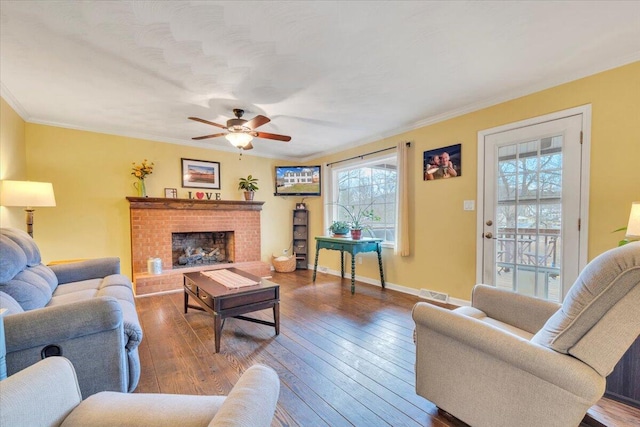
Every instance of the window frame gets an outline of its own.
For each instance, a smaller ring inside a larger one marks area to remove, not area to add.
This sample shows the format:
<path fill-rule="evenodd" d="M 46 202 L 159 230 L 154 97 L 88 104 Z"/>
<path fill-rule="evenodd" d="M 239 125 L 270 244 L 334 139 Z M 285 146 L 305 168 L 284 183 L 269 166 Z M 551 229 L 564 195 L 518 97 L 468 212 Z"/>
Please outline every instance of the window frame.
<path fill-rule="evenodd" d="M 327 167 L 328 171 L 326 180 L 327 200 L 325 211 L 325 231 L 338 215 L 339 206 L 334 204 L 337 200 L 339 195 L 337 175 L 341 172 L 368 167 L 374 166 L 386 161 L 397 166 L 398 162 L 398 154 L 396 150 L 391 151 L 393 152 L 384 153 L 374 156 L 368 156 L 365 158 L 351 160 L 347 162 L 343 162 L 339 165 L 335 164 Z M 383 240 L 382 246 L 388 248 L 394 248 L 397 236 L 398 228 L 398 218 L 397 214 L 398 206 L 397 190 L 393 201 L 395 213 L 395 220 L 393 224 L 393 230 L 394 240 Z M 396 173 L 396 190 L 398 178 Z"/>

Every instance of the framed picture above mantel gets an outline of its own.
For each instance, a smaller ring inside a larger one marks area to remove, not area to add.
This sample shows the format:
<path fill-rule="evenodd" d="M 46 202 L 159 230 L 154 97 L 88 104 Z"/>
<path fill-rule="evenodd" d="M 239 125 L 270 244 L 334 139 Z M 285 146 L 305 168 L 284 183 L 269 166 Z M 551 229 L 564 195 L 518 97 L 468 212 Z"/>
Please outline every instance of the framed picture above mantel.
<path fill-rule="evenodd" d="M 182 158 L 182 188 L 195 188 L 220 189 L 220 163 L 218 162 L 206 161 Z"/>

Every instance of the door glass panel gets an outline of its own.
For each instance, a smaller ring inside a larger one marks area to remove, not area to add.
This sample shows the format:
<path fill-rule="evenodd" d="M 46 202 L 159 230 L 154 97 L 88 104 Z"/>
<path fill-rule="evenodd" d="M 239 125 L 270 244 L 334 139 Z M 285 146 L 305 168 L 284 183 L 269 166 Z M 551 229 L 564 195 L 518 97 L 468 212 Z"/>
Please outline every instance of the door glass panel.
<path fill-rule="evenodd" d="M 494 283 L 499 287 L 510 289 L 522 294 L 534 296 L 554 301 L 561 301 L 562 295 L 560 270 L 562 201 L 562 151 L 563 135 L 537 139 L 504 145 L 497 148 L 497 169 L 495 187 L 497 193 L 495 210 L 496 226 L 495 272 Z"/>

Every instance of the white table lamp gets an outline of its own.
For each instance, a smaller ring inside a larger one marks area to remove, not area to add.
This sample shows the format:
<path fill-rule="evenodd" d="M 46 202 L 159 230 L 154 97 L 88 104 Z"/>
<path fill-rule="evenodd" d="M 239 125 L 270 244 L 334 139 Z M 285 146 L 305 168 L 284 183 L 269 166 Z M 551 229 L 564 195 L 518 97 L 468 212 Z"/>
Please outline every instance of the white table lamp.
<path fill-rule="evenodd" d="M 626 237 L 633 239 L 640 239 L 640 202 L 633 202 L 631 210 L 628 224 L 626 232 Z"/>
<path fill-rule="evenodd" d="M 25 207 L 26 215 L 27 232 L 33 237 L 33 213 L 36 207 L 52 207 L 56 206 L 55 198 L 52 183 L 27 181 L 20 181 L 4 180 L 1 182 L 0 199 L 0 205 L 7 207 Z"/>

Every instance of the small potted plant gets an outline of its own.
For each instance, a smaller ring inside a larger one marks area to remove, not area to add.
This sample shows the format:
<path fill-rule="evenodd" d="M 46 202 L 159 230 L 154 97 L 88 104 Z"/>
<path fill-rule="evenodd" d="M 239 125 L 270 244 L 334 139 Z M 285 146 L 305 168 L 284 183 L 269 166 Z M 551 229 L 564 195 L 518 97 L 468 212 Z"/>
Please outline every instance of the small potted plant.
<path fill-rule="evenodd" d="M 254 196 L 254 192 L 259 189 L 257 185 L 258 179 L 253 177 L 249 174 L 247 178 L 240 178 L 239 183 L 238 189 L 244 191 L 245 200 L 253 200 Z"/>
<path fill-rule="evenodd" d="M 371 207 L 373 202 L 365 207 L 358 207 L 352 206 L 348 207 L 338 203 L 335 204 L 345 210 L 350 219 L 349 223 L 351 231 L 352 238 L 356 240 L 360 239 L 363 230 L 368 230 L 371 235 L 370 221 L 379 221 L 381 218 L 375 214 L 374 210 Z"/>
<path fill-rule="evenodd" d="M 333 221 L 333 222 L 329 228 L 329 231 L 335 236 L 345 236 L 350 230 L 350 225 L 348 222 L 342 221 Z"/>

